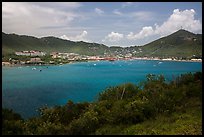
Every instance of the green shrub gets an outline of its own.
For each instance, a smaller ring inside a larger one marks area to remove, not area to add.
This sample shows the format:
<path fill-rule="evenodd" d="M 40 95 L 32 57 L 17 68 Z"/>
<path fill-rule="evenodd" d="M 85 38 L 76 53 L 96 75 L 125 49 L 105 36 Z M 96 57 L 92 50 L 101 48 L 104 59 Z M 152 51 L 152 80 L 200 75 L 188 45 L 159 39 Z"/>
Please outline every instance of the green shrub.
<path fill-rule="evenodd" d="M 70 124 L 70 134 L 75 135 L 81 135 L 90 134 L 96 130 L 99 126 L 99 121 L 97 115 L 98 117 L 98 113 L 93 111 L 94 110 L 91 110 L 86 112 L 78 119 L 73 120 Z"/>
<path fill-rule="evenodd" d="M 10 109 L 2 108 L 2 119 L 5 120 L 22 120 L 22 116 L 21 118 L 20 114 L 18 114 L 12 111 L 14 110 Z"/>
<path fill-rule="evenodd" d="M 137 94 L 140 90 L 139 87 L 130 83 L 125 84 L 114 87 L 110 87 L 106 89 L 106 90 L 101 93 L 99 93 L 98 101 L 105 100 L 118 100 L 131 98 Z"/>
<path fill-rule="evenodd" d="M 23 121 L 21 120 L 3 120 L 2 125 L 2 134 L 5 135 L 19 135 L 23 134 L 23 127 L 22 129 L 23 125 Z"/>

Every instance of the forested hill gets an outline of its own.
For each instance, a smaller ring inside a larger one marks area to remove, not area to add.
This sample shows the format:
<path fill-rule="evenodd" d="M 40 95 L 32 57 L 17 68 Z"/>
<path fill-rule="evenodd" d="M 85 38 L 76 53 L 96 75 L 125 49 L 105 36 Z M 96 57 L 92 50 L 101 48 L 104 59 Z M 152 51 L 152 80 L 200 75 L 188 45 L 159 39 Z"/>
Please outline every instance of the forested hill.
<path fill-rule="evenodd" d="M 162 57 L 190 57 L 194 55 L 194 56 L 198 57 L 202 57 L 202 34 L 195 34 L 185 30 L 182 29 L 172 34 L 154 41 L 143 46 L 141 46 L 142 52 L 139 53 L 138 56 L 157 57 L 157 56 Z"/>
<path fill-rule="evenodd" d="M 119 55 L 124 55 L 130 53 L 134 56 L 139 57 L 159 57 L 163 58 L 172 57 L 180 57 L 189 58 L 193 57 L 202 58 L 202 34 L 195 34 L 182 29 L 172 34 L 154 41 L 142 46 L 135 46 L 123 48 L 121 47 L 109 47 L 105 45 L 96 43 L 89 43 L 81 41 L 77 42 L 65 40 L 50 36 L 51 37 L 46 37 L 38 38 L 30 36 L 11 34 L 6 34 L 2 31 L 2 50 L 3 50 L 2 54 L 5 55 L 13 53 L 16 51 L 29 50 L 38 50 L 43 51 L 48 53 L 51 52 L 72 52 L 77 53 L 83 55 Z"/>
<path fill-rule="evenodd" d="M 71 52 L 78 53 L 84 55 L 99 55 L 104 53 L 108 48 L 108 47 L 102 44 L 92 43 L 82 42 L 84 41 L 77 42 L 66 40 L 65 40 L 50 36 L 51 37 L 46 37 L 38 38 L 30 36 L 21 35 L 11 34 L 6 34 L 2 32 L 2 44 L 3 54 L 6 55 L 4 54 L 14 53 L 15 51 L 32 50 L 38 50 L 43 51 L 48 53 L 51 52 Z"/>

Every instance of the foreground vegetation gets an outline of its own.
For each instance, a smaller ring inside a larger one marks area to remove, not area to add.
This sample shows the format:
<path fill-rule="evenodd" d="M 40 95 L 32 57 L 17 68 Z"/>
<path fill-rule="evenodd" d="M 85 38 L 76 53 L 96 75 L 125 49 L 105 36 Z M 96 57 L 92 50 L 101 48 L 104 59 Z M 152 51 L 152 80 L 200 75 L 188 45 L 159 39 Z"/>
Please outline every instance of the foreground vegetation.
<path fill-rule="evenodd" d="M 147 80 L 137 85 L 128 83 L 114 87 L 110 87 L 98 95 L 98 101 L 91 103 L 73 103 L 72 101 L 68 101 L 66 105 L 62 106 L 57 106 L 50 108 L 45 107 L 39 109 L 40 116 L 34 117 L 27 120 L 22 119 L 20 115 L 8 109 L 2 109 L 2 119 L 3 124 L 2 131 L 3 134 L 35 134 L 39 135 L 46 134 L 55 135 L 64 134 L 69 135 L 92 134 L 100 135 L 115 134 L 128 134 L 139 135 L 146 134 L 150 135 L 154 134 L 167 135 L 174 135 L 178 134 L 185 135 L 202 135 L 202 72 L 197 72 L 195 73 L 190 73 L 184 74 L 176 78 L 171 82 L 167 83 L 162 75 L 147 75 Z"/>

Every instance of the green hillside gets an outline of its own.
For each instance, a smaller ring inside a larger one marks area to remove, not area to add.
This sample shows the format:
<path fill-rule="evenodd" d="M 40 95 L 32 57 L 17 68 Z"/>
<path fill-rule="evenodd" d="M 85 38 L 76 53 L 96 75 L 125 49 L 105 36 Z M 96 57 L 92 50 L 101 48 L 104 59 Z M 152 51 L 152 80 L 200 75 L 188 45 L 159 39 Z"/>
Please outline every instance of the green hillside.
<path fill-rule="evenodd" d="M 106 46 L 102 44 L 93 43 L 89 43 L 81 41 L 79 42 L 75 42 L 67 40 L 60 39 L 55 37 L 49 37 L 37 38 L 29 36 L 12 34 L 6 34 L 2 32 L 2 49 L 3 55 L 11 54 L 15 52 L 15 51 L 30 50 L 38 50 L 43 51 L 48 53 L 53 52 L 72 52 L 85 55 L 103 55 L 105 50 L 109 51 L 107 50 L 110 49 Z"/>
<path fill-rule="evenodd" d="M 159 57 L 163 58 L 172 57 L 179 57 L 188 58 L 195 57 L 202 58 L 202 34 L 194 34 L 185 30 L 180 30 L 168 36 L 159 39 L 142 46 L 126 47 L 127 48 L 117 47 L 109 47 L 105 45 L 96 43 L 89 43 L 81 41 L 79 42 L 75 42 L 67 40 L 60 39 L 55 37 L 47 37 L 37 38 L 29 36 L 12 34 L 6 34 L 2 32 L 2 45 L 3 55 L 13 54 L 15 51 L 30 50 L 38 50 L 43 51 L 48 53 L 53 52 L 72 52 L 84 55 L 120 55 L 124 55 L 130 53 L 134 56 L 141 57 L 147 56 L 145 57 Z"/>
<path fill-rule="evenodd" d="M 191 57 L 194 55 L 198 57 L 202 57 L 202 34 L 194 34 L 185 30 L 180 30 L 168 36 L 161 38 L 143 46 L 141 46 L 142 52 L 138 54 L 137 55 L 137 56 L 158 57 Z"/>

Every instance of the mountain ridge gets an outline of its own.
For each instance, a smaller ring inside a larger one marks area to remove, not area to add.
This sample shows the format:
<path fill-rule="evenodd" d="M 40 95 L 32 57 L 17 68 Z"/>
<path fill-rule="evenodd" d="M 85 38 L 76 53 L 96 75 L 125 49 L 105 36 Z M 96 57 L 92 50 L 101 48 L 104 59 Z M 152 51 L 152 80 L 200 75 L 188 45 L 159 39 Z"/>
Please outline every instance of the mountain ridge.
<path fill-rule="evenodd" d="M 193 55 L 201 57 L 202 55 L 202 34 L 195 34 L 185 30 L 180 30 L 175 32 L 169 35 L 158 39 L 147 44 L 143 46 L 143 52 L 139 54 L 142 56 L 148 56 L 146 57 L 155 56 L 160 56 L 167 57 L 171 56 L 184 57 L 192 56 Z M 161 50 L 161 52 L 158 51 Z"/>
<path fill-rule="evenodd" d="M 158 39 L 141 46 L 119 47 L 120 46 L 114 47 L 110 47 L 106 45 L 97 43 L 92 43 L 81 41 L 74 41 L 66 40 L 56 37 L 52 36 L 48 36 L 39 38 L 32 36 L 12 34 L 7 34 L 2 31 L 2 54 L 4 55 L 11 54 L 17 51 L 28 50 L 37 50 L 44 51 L 48 53 L 56 51 L 57 52 L 73 52 L 84 55 L 116 55 L 120 53 L 123 54 L 131 53 L 133 56 L 140 57 L 159 57 L 163 58 L 170 57 L 191 57 L 193 56 L 202 57 L 202 34 L 195 34 L 185 30 L 181 29 L 167 36 Z"/>

